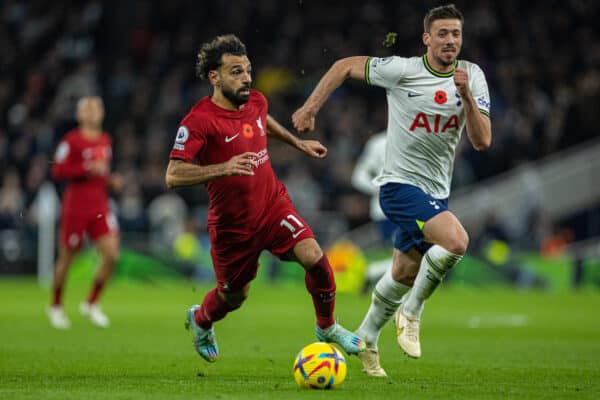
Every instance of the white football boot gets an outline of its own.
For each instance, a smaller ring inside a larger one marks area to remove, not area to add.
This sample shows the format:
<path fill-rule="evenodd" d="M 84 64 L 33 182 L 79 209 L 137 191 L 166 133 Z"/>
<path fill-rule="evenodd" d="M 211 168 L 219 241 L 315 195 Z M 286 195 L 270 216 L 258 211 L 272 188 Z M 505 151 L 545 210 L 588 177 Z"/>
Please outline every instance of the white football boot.
<path fill-rule="evenodd" d="M 110 321 L 106 315 L 102 311 L 100 307 L 96 304 L 89 304 L 87 301 L 80 303 L 79 311 L 82 315 L 88 317 L 93 324 L 98 327 L 103 328 L 108 328 L 110 325 Z"/>
<path fill-rule="evenodd" d="M 379 355 L 377 349 L 367 348 L 364 352 L 358 353 L 358 357 L 362 363 L 363 367 L 362 371 L 366 373 L 368 376 L 379 377 L 387 377 L 387 374 L 380 364 Z"/>
<path fill-rule="evenodd" d="M 51 324 L 55 329 L 59 329 L 63 330 L 70 329 L 71 323 L 69 319 L 64 311 L 63 307 L 59 305 L 53 305 L 48 308 L 48 316 Z"/>
<path fill-rule="evenodd" d="M 420 324 L 420 319 L 406 316 L 403 312 L 403 307 L 400 307 L 394 318 L 397 330 L 397 340 L 399 345 L 407 355 L 413 358 L 421 358 L 421 348 L 419 336 Z"/>

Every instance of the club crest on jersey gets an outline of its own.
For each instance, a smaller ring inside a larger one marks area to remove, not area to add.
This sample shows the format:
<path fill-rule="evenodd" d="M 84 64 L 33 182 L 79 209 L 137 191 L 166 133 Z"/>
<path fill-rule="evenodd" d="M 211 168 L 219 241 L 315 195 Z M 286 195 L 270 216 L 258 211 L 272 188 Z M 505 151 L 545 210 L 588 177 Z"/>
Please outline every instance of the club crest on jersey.
<path fill-rule="evenodd" d="M 261 132 L 260 136 L 265 136 L 265 131 L 263 127 L 261 117 L 259 117 L 256 121 L 257 125 L 259 128 Z"/>

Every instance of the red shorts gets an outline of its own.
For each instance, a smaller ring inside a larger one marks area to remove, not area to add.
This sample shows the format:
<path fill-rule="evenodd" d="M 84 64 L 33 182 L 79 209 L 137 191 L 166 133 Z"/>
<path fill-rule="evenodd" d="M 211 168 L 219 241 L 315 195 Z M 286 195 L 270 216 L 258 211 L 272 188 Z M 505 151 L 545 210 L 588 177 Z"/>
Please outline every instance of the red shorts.
<path fill-rule="evenodd" d="M 60 220 L 60 244 L 70 249 L 79 249 L 83 244 L 84 236 L 86 233 L 91 240 L 95 240 L 109 233 L 118 233 L 118 224 L 114 215 L 110 212 L 105 213 L 71 214 L 62 212 Z"/>
<path fill-rule="evenodd" d="M 285 259 L 285 255 L 300 241 L 309 238 L 314 238 L 314 234 L 309 226 L 298 214 L 288 196 L 278 198 L 277 202 L 269 209 L 269 213 L 265 216 L 260 229 L 250 232 L 229 231 L 212 227 L 208 228 L 211 244 L 211 256 L 219 290 L 227 292 L 234 292 L 239 290 L 255 278 L 258 268 L 258 261 L 261 251 L 267 250 L 281 259 Z"/>

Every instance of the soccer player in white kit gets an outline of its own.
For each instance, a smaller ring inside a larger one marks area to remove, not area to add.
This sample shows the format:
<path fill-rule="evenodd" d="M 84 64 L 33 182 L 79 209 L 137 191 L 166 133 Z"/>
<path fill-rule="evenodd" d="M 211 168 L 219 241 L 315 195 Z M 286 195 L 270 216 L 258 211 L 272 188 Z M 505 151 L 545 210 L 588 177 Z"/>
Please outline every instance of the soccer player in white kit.
<path fill-rule="evenodd" d="M 300 131 L 313 130 L 317 113 L 330 94 L 348 78 L 358 79 L 386 89 L 388 106 L 387 148 L 382 172 L 374 181 L 380 188 L 380 203 L 386 216 L 399 227 L 394 238 L 393 266 L 378 282 L 373 292 L 371 306 L 356 333 L 367 342 L 367 349 L 360 357 L 365 372 L 372 376 L 387 376 L 380 364 L 377 343 L 382 326 L 395 314 L 398 344 L 413 359 L 421 356 L 419 333 L 420 319 L 424 302 L 433 292 L 451 268 L 459 262 L 466 251 L 469 239 L 467 233 L 457 218 L 447 207 L 455 150 L 464 127 L 473 147 L 478 151 L 485 150 L 491 146 L 490 99 L 484 74 L 476 64 L 458 59 L 462 44 L 463 15 L 453 4 L 430 9 L 424 19 L 423 43 L 428 49 L 423 57 L 398 57 L 376 58 L 361 56 L 340 59 L 327 71 L 303 106 L 291 116 L 295 127 Z"/>

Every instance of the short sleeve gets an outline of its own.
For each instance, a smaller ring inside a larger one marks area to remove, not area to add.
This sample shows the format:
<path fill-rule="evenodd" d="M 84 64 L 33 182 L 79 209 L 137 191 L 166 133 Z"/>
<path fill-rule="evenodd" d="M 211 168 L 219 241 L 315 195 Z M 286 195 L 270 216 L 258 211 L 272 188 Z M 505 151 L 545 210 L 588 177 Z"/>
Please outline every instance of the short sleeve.
<path fill-rule="evenodd" d="M 178 129 L 175 139 L 173 147 L 170 154 L 170 159 L 178 159 L 187 162 L 192 162 L 196 157 L 198 153 L 205 143 L 205 135 L 188 119 L 184 119 Z"/>
<path fill-rule="evenodd" d="M 365 69 L 365 79 L 368 84 L 374 85 L 389 89 L 397 86 L 405 74 L 408 59 L 396 56 L 382 58 L 370 57 L 366 60 Z"/>
<path fill-rule="evenodd" d="M 486 80 L 485 76 L 483 72 L 478 66 L 474 65 L 472 73 L 472 78 L 471 89 L 472 95 L 476 102 L 477 106 L 481 113 L 489 117 L 490 115 L 491 104 L 488 86 Z"/>
<path fill-rule="evenodd" d="M 70 145 L 68 141 L 64 140 L 59 143 L 59 144 L 56 149 L 56 151 L 54 157 L 54 162 L 58 163 L 62 163 L 65 162 L 70 154 Z"/>

